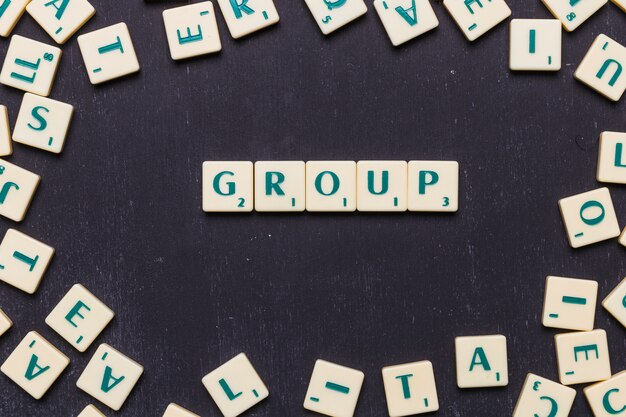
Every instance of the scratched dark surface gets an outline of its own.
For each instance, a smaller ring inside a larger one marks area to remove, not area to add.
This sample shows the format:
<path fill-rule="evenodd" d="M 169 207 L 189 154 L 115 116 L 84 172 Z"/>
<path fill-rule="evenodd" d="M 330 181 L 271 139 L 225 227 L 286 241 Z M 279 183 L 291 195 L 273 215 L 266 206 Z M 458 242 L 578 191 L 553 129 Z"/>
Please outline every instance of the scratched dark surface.
<path fill-rule="evenodd" d="M 80 34 L 123 21 L 128 24 L 143 69 L 139 74 L 97 87 L 90 85 L 74 36 L 66 45 L 51 97 L 73 104 L 77 110 L 63 154 L 58 156 L 17 144 L 10 161 L 42 175 L 42 183 L 23 223 L 0 220 L 0 233 L 13 226 L 55 247 L 57 252 L 38 292 L 32 296 L 0 284 L 0 305 L 16 324 L 0 341 L 0 360 L 4 360 L 28 331 L 36 329 L 73 361 L 42 401 L 36 401 L 1 374 L 0 379 L 0 417 L 75 416 L 92 401 L 110 416 L 161 416 L 168 402 L 176 402 L 206 417 L 221 415 L 200 382 L 205 374 L 242 351 L 247 353 L 270 390 L 270 397 L 245 415 L 253 417 L 312 416 L 301 407 L 314 363 L 319 357 L 365 371 L 366 377 L 356 416 L 387 416 L 380 370 L 383 366 L 427 359 L 434 363 L 442 416 L 505 416 L 511 414 L 527 371 L 557 379 L 552 330 L 541 327 L 540 318 L 546 274 L 597 279 L 601 300 L 626 274 L 626 251 L 614 240 L 578 250 L 568 247 L 556 200 L 599 187 L 595 179 L 598 135 L 604 130 L 626 130 L 626 98 L 616 105 L 573 79 L 573 73 L 594 38 L 602 32 L 626 44 L 626 14 L 610 3 L 575 32 L 563 36 L 563 70 L 554 74 L 511 73 L 508 69 L 508 24 L 502 24 L 473 43 L 467 42 L 441 4 L 433 5 L 441 24 L 434 32 L 394 49 L 369 1 L 369 14 L 329 37 L 323 37 L 303 1 L 276 0 L 281 19 L 277 26 L 233 42 L 220 13 L 217 17 L 224 49 L 220 54 L 175 64 L 169 57 L 161 11 L 182 3 L 105 0 L 92 0 L 98 12 Z M 278 214 L 206 215 L 201 210 L 201 164 L 204 160 L 381 159 L 456 159 L 461 165 L 460 211 L 454 215 L 394 214 Z M 81 355 L 44 324 L 44 319 L 73 283 L 81 282 L 116 311 L 116 318 L 87 352 Z M 109 343 L 145 366 L 144 376 L 119 413 L 113 413 L 74 386 L 98 344 Z M 502 389 L 459 390 L 455 385 L 454 336 L 499 333 L 508 337 L 510 385 Z M 596 326 L 608 331 L 613 372 L 626 368 L 625 332 L 621 325 L 598 306 Z M 509 0 L 515 18 L 551 18 L 540 1 Z M 11 124 L 15 121 L 23 93 L 1 85 L 0 102 L 9 106 Z M 14 33 L 53 43 L 28 15 L 24 17 Z M 620 222 L 626 224 L 626 188 L 610 186 Z M 571 417 L 589 416 L 590 411 L 580 389 Z M 9 41 L 0 39 L 0 54 L 3 58 Z"/>

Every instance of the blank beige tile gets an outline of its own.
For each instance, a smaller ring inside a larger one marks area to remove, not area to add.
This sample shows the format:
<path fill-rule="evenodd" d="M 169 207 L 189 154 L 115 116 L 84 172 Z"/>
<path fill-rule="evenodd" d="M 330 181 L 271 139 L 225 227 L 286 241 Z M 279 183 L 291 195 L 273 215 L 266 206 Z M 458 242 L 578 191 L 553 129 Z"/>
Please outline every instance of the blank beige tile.
<path fill-rule="evenodd" d="M 103 413 L 99 411 L 96 407 L 92 405 L 88 405 L 77 417 L 106 417 Z"/>
<path fill-rule="evenodd" d="M 176 404 L 172 403 L 167 408 L 163 416 L 164 417 L 200 417 L 200 416 L 191 412 Z"/>

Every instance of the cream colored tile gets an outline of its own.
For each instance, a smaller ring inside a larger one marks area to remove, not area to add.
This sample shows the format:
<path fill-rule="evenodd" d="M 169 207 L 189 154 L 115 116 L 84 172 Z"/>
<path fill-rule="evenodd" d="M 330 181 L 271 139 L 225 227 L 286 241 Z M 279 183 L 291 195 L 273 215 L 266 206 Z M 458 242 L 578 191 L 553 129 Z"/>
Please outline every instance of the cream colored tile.
<path fill-rule="evenodd" d="M 598 285 L 597 281 L 551 276 L 547 276 L 542 321 L 543 325 L 547 327 L 576 330 L 589 331 L 594 329 L 594 324 Z"/>
<path fill-rule="evenodd" d="M 4 157 L 12 154 L 12 146 L 10 128 L 8 113 L 8 110 L 6 106 L 0 105 L 0 156 Z"/>
<path fill-rule="evenodd" d="M 510 26 L 510 57 L 509 62 L 511 70 L 534 71 L 557 71 L 561 69 L 562 42 L 562 30 L 561 21 L 554 19 L 512 19 Z"/>
<path fill-rule="evenodd" d="M 251 212 L 254 207 L 254 170 L 253 163 L 249 161 L 205 161 L 203 164 L 203 210 L 206 212 Z"/>
<path fill-rule="evenodd" d="M 222 48 L 217 24 L 213 4 L 209 1 L 201 2 L 166 10 L 162 13 L 171 56 L 173 60 L 178 60 L 219 52 Z"/>
<path fill-rule="evenodd" d="M 17 23 L 24 13 L 26 7 L 30 0 L 13 0 L 9 1 L 3 0 L 2 4 L 0 4 L 0 36 L 4 37 L 8 37 Z"/>
<path fill-rule="evenodd" d="M 437 212 L 456 212 L 458 208 L 459 170 L 459 164 L 455 161 L 410 161 L 408 164 L 408 207 L 409 211 Z"/>
<path fill-rule="evenodd" d="M 0 215 L 1 215 L 17 222 L 22 221 L 30 204 L 40 180 L 39 176 L 22 168 L 0 159 Z"/>
<path fill-rule="evenodd" d="M 259 161 L 254 164 L 255 174 L 255 200 L 254 202 L 255 210 L 261 212 L 302 212 L 305 208 L 305 163 L 302 161 Z"/>
<path fill-rule="evenodd" d="M 544 4 L 556 18 L 560 20 L 564 27 L 568 31 L 573 31 L 588 19 L 607 3 L 609 0 L 586 0 L 582 1 L 572 0 L 567 1 L 557 0 L 542 0 Z"/>
<path fill-rule="evenodd" d="M 626 64 L 626 47 L 615 41 L 604 34 L 600 34 L 594 41 L 589 50 L 579 65 L 574 74 L 575 78 L 582 82 L 606 97 L 613 101 L 619 101 L 626 89 L 626 72 L 623 71 Z"/>
<path fill-rule="evenodd" d="M 603 132 L 600 137 L 599 153 L 597 171 L 597 180 L 600 182 L 626 184 L 626 133 L 618 132 Z"/>
<path fill-rule="evenodd" d="M 430 361 L 417 362 L 387 367 L 383 368 L 382 372 L 389 416 L 392 417 L 401 417 L 433 412 L 439 410 L 439 405 L 433 367 Z"/>
<path fill-rule="evenodd" d="M 95 15 L 95 8 L 86 0 L 32 0 L 28 5 L 26 10 L 53 39 L 56 43 L 63 44 L 87 22 Z"/>
<path fill-rule="evenodd" d="M 360 211 L 390 212 L 407 210 L 407 161 L 359 161 L 357 164 L 357 210 Z"/>
<path fill-rule="evenodd" d="M 11 328 L 13 324 L 9 317 L 0 309 L 0 337 L 4 334 Z"/>
<path fill-rule="evenodd" d="M 626 0 L 612 0 L 613 3 L 623 11 L 626 12 Z"/>
<path fill-rule="evenodd" d="M 608 379 L 611 375 L 611 371 L 606 334 L 604 330 L 596 330 L 589 332 L 580 332 L 561 334 L 555 335 L 555 342 L 560 382 L 565 385 L 579 384 L 599 381 Z"/>
<path fill-rule="evenodd" d="M 398 46 L 423 34 L 437 27 L 439 22 L 431 5 L 429 0 L 374 0 L 374 6 L 393 45 Z"/>
<path fill-rule="evenodd" d="M 626 371 L 622 371 L 606 381 L 589 386 L 584 389 L 585 395 L 595 417 L 612 417 L 617 415 L 621 415 L 626 412 Z"/>
<path fill-rule="evenodd" d="M 13 229 L 8 229 L 0 246 L 0 281 L 3 281 L 27 293 L 32 294 L 36 291 L 54 254 L 54 248 L 34 239 L 31 237 Z"/>
<path fill-rule="evenodd" d="M 99 411 L 96 407 L 92 405 L 88 405 L 78 416 L 79 417 L 106 417 L 104 414 Z"/>
<path fill-rule="evenodd" d="M 320 28 L 323 34 L 327 35 L 344 26 L 350 23 L 367 12 L 367 7 L 362 0 L 305 0 L 305 1 L 316 22 Z"/>
<path fill-rule="evenodd" d="M 353 161 L 308 161 L 306 164 L 306 210 L 312 212 L 350 212 L 356 210 L 356 163 Z"/>
<path fill-rule="evenodd" d="M 575 390 L 552 381 L 529 373 L 526 378 L 519 398 L 513 413 L 513 417 L 551 416 L 554 417 L 567 417 L 572 407 L 576 394 Z"/>
<path fill-rule="evenodd" d="M 505 336 L 499 335 L 488 335 L 484 336 L 469 336 L 457 337 L 455 341 L 457 376 L 457 384 L 459 388 L 474 388 L 504 386 L 508 385 L 508 368 L 507 345 Z"/>
<path fill-rule="evenodd" d="M 217 0 L 232 37 L 236 39 L 240 38 L 275 24 L 279 22 L 279 16 L 275 6 L 272 0 Z"/>
<path fill-rule="evenodd" d="M 163 416 L 164 417 L 201 417 L 173 403 L 167 407 L 167 408 Z"/>
<path fill-rule="evenodd" d="M 626 278 L 620 282 L 602 302 L 602 306 L 626 328 Z"/>
<path fill-rule="evenodd" d="M 468 40 L 473 41 L 475 40 L 508 18 L 511 14 L 511 10 L 504 0 L 444 0 L 444 5 Z"/>
<path fill-rule="evenodd" d="M 329 416 L 336 417 L 352 417 L 354 414 L 364 379 L 363 372 L 332 363 L 322 360 L 317 360 L 310 380 L 304 403 L 305 409 Z"/>

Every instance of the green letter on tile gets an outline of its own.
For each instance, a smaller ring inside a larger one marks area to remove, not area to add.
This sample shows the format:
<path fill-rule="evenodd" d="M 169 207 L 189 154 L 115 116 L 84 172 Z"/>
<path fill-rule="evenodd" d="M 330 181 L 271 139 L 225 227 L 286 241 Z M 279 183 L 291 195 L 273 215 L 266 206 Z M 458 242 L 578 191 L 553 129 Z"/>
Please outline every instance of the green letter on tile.
<path fill-rule="evenodd" d="M 222 192 L 220 186 L 220 182 L 221 178 L 225 175 L 234 176 L 234 173 L 229 171 L 222 171 L 216 175 L 213 182 L 213 186 L 214 190 L 218 195 L 225 196 L 230 196 L 235 194 L 236 190 L 236 186 L 234 182 L 228 182 L 226 183 L 228 190 L 227 192 Z"/>
<path fill-rule="evenodd" d="M 488 360 L 482 347 L 477 347 L 474 352 L 471 363 L 469 371 L 471 372 L 475 366 L 479 366 L 478 365 L 482 366 L 485 371 L 492 371 Z"/>
<path fill-rule="evenodd" d="M 325 196 L 329 196 L 335 194 L 338 190 L 340 186 L 340 180 L 338 176 L 334 172 L 330 171 L 323 171 L 316 176 L 315 183 L 315 187 L 318 193 Z M 328 193 L 324 192 L 322 186 L 322 180 L 325 175 L 330 175 L 333 183 L 331 191 Z"/>
<path fill-rule="evenodd" d="M 281 189 L 280 184 L 285 181 L 285 175 L 280 172 L 266 172 L 265 179 L 266 191 L 266 195 L 271 196 L 273 191 L 279 196 L 284 196 L 285 194 L 283 190 Z M 276 179 L 274 182 L 274 178 Z"/>
<path fill-rule="evenodd" d="M 65 317 L 65 318 L 73 327 L 77 328 L 79 326 L 73 322 L 72 319 L 76 316 L 80 317 L 82 319 L 86 318 L 79 312 L 83 308 L 87 310 L 87 311 L 91 311 L 91 309 L 85 304 L 81 301 L 79 300 L 75 305 L 69 312 Z"/>

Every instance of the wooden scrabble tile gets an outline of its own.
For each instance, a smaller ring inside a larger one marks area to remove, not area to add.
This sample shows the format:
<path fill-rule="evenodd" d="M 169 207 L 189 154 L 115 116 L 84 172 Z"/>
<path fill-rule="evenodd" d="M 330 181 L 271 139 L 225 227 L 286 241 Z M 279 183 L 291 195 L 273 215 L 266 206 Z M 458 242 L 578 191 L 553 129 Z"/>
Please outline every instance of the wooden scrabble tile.
<path fill-rule="evenodd" d="M 12 146 L 10 128 L 7 106 L 0 105 L 0 156 L 7 156 L 12 154 Z"/>
<path fill-rule="evenodd" d="M 626 371 L 622 371 L 609 379 L 584 388 L 584 393 L 591 409 L 595 417 L 611 417 L 622 414 L 626 411 Z"/>
<path fill-rule="evenodd" d="M 5 333 L 11 328 L 13 324 L 9 317 L 0 309 L 0 336 L 1 336 Z"/>
<path fill-rule="evenodd" d="M 249 0 L 245 1 L 231 0 L 217 0 L 232 37 L 237 39 L 277 23 L 279 20 L 279 16 L 275 6 L 272 0 Z"/>
<path fill-rule="evenodd" d="M 570 245 L 575 248 L 584 246 L 619 236 L 620 230 L 609 191 L 606 187 L 594 190 L 559 200 L 560 209 Z"/>
<path fill-rule="evenodd" d="M 25 93 L 13 133 L 13 141 L 55 153 L 59 153 L 62 151 L 74 110 L 73 106 L 62 102 L 28 93 Z"/>
<path fill-rule="evenodd" d="M 173 403 L 171 403 L 167 408 L 163 416 L 164 417 L 201 417 Z"/>
<path fill-rule="evenodd" d="M 77 417 L 106 417 L 104 414 L 99 411 L 96 407 L 92 405 L 88 405 Z"/>
<path fill-rule="evenodd" d="M 429 0 L 374 0 L 374 6 L 393 45 L 398 46 L 427 32 L 437 27 L 439 23 Z"/>
<path fill-rule="evenodd" d="M 457 379 L 457 384 L 459 388 L 471 388 L 505 386 L 508 385 L 508 370 L 507 345 L 505 336 L 501 335 L 489 335 L 485 336 L 469 336 L 457 337 L 455 340 Z"/>
<path fill-rule="evenodd" d="M 241 353 L 202 378 L 202 382 L 220 410 L 224 417 L 236 417 L 265 399 L 269 396 L 269 391 L 244 353 Z"/>
<path fill-rule="evenodd" d="M 577 384 L 594 382 L 608 379 L 611 375 L 611 369 L 607 342 L 606 331 L 598 329 L 590 332 L 580 332 L 561 334 L 555 335 L 555 342 L 560 382 L 565 385 Z"/>
<path fill-rule="evenodd" d="M 376 211 L 380 212 L 391 211 L 407 211 L 407 161 L 359 161 L 357 164 L 357 211 Z"/>
<path fill-rule="evenodd" d="M 626 328 L 626 278 L 619 283 L 612 291 L 602 302 L 602 306 L 615 318 Z"/>
<path fill-rule="evenodd" d="M 17 222 L 22 221 L 33 197 L 40 180 L 39 176 L 15 165 L 0 159 L 0 215 L 1 215 Z"/>
<path fill-rule="evenodd" d="M 597 168 L 597 180 L 600 182 L 626 184 L 626 133 L 620 132 L 603 132 L 600 136 L 599 154 Z"/>
<path fill-rule="evenodd" d="M 84 391 L 110 408 L 116 411 L 120 409 L 135 386 L 143 372 L 142 366 L 106 344 L 102 344 L 98 348 L 96 352 L 79 378 L 76 384 L 78 388 Z"/>
<path fill-rule="evenodd" d="M 80 284 L 75 284 L 48 316 L 45 321 L 48 325 L 60 335 L 69 343 L 80 352 L 84 352 L 92 343 L 114 317 L 114 312 Z"/>
<path fill-rule="evenodd" d="M 410 161 L 408 164 L 408 210 L 419 212 L 456 212 L 458 208 L 459 170 L 459 164 L 455 161 Z"/>
<path fill-rule="evenodd" d="M 561 69 L 562 42 L 562 26 L 559 20 L 553 19 L 512 19 L 510 26 L 510 58 L 509 62 L 511 70 L 536 71 L 557 71 Z"/>
<path fill-rule="evenodd" d="M 597 281 L 551 276 L 547 276 L 542 321 L 543 325 L 548 327 L 575 330 L 588 331 L 593 330 L 594 324 L 598 285 Z"/>
<path fill-rule="evenodd" d="M 423 361 L 387 367 L 383 368 L 382 372 L 389 416 L 392 417 L 401 417 L 433 412 L 439 410 L 439 405 L 433 367 L 431 361 Z"/>
<path fill-rule="evenodd" d="M 367 7 L 363 0 L 304 0 L 323 34 L 327 35 L 348 24 L 367 12 Z"/>
<path fill-rule="evenodd" d="M 138 72 L 140 68 L 127 25 L 124 23 L 120 23 L 85 34 L 78 37 L 78 42 L 80 50 L 84 60 L 86 69 L 91 83 L 98 84 L 127 75 Z"/>
<path fill-rule="evenodd" d="M 526 378 L 520 396 L 513 412 L 513 417 L 549 416 L 558 417 L 567 417 L 572 407 L 576 394 L 575 390 L 539 376 L 529 373 Z"/>
<path fill-rule="evenodd" d="M 356 163 L 353 161 L 308 161 L 306 164 L 306 210 L 312 212 L 350 212 L 356 210 Z"/>
<path fill-rule="evenodd" d="M 170 51 L 172 59 L 178 60 L 213 53 L 220 51 L 222 48 L 217 24 L 213 4 L 209 1 L 202 2 L 165 10 L 163 14 L 164 23 Z"/>
<path fill-rule="evenodd" d="M 255 181 L 254 185 L 255 193 L 255 198 L 254 202 L 255 210 L 261 212 L 285 212 L 289 211 L 300 212 L 304 211 L 305 207 L 305 163 L 302 161 L 259 161 L 254 164 L 254 171 Z"/>
<path fill-rule="evenodd" d="M 68 358 L 61 352 L 37 333 L 33 331 L 27 334 L 26 336 L 1 366 L 0 371 L 8 377 L 33 397 L 40 400 L 43 396 L 58 378 L 70 362 Z"/>
<path fill-rule="evenodd" d="M 572 0 L 568 1 L 554 0 L 541 0 L 544 4 L 555 17 L 560 20 L 564 28 L 568 31 L 572 31 L 577 28 L 594 14 L 609 1 L 607 0 L 588 0 L 582 1 Z"/>
<path fill-rule="evenodd" d="M 0 36 L 4 37 L 8 37 L 23 14 L 27 5 L 30 0 L 13 0 L 9 1 L 3 0 L 0 6 Z"/>
<path fill-rule="evenodd" d="M 504 0 L 444 0 L 444 5 L 468 40 L 473 41 L 480 37 L 506 19 L 511 15 L 511 11 Z"/>
<path fill-rule="evenodd" d="M 254 167 L 252 162 L 248 161 L 205 161 L 203 164 L 203 210 L 206 212 L 251 212 L 254 207 Z"/>
<path fill-rule="evenodd" d="M 37 22 L 53 39 L 56 43 L 63 44 L 85 24 L 89 20 L 95 15 L 95 8 L 86 0 L 32 0 L 26 8 L 28 12 Z"/>
<path fill-rule="evenodd" d="M 14 229 L 8 229 L 0 246 L 0 281 L 3 281 L 27 293 L 32 294 L 36 291 L 47 268 L 54 254 L 54 248 L 32 238 Z"/>
<path fill-rule="evenodd" d="M 626 89 L 626 73 L 623 71 L 626 64 L 626 47 L 601 33 L 594 41 L 589 50 L 579 65 L 574 74 L 575 78 L 582 82 L 611 100 L 615 101 L 619 101 Z"/>
<path fill-rule="evenodd" d="M 626 0 L 612 0 L 613 3 L 623 11 L 626 12 Z"/>
<path fill-rule="evenodd" d="M 11 40 L 0 75 L 0 83 L 35 94 L 42 96 L 47 96 L 50 94 L 62 52 L 59 48 L 52 46 L 20 36 L 14 35 Z"/>
<path fill-rule="evenodd" d="M 354 414 L 364 379 L 364 373 L 360 371 L 332 363 L 322 360 L 317 360 L 310 380 L 304 403 L 305 409 L 329 416 L 336 417 L 352 417 Z"/>

